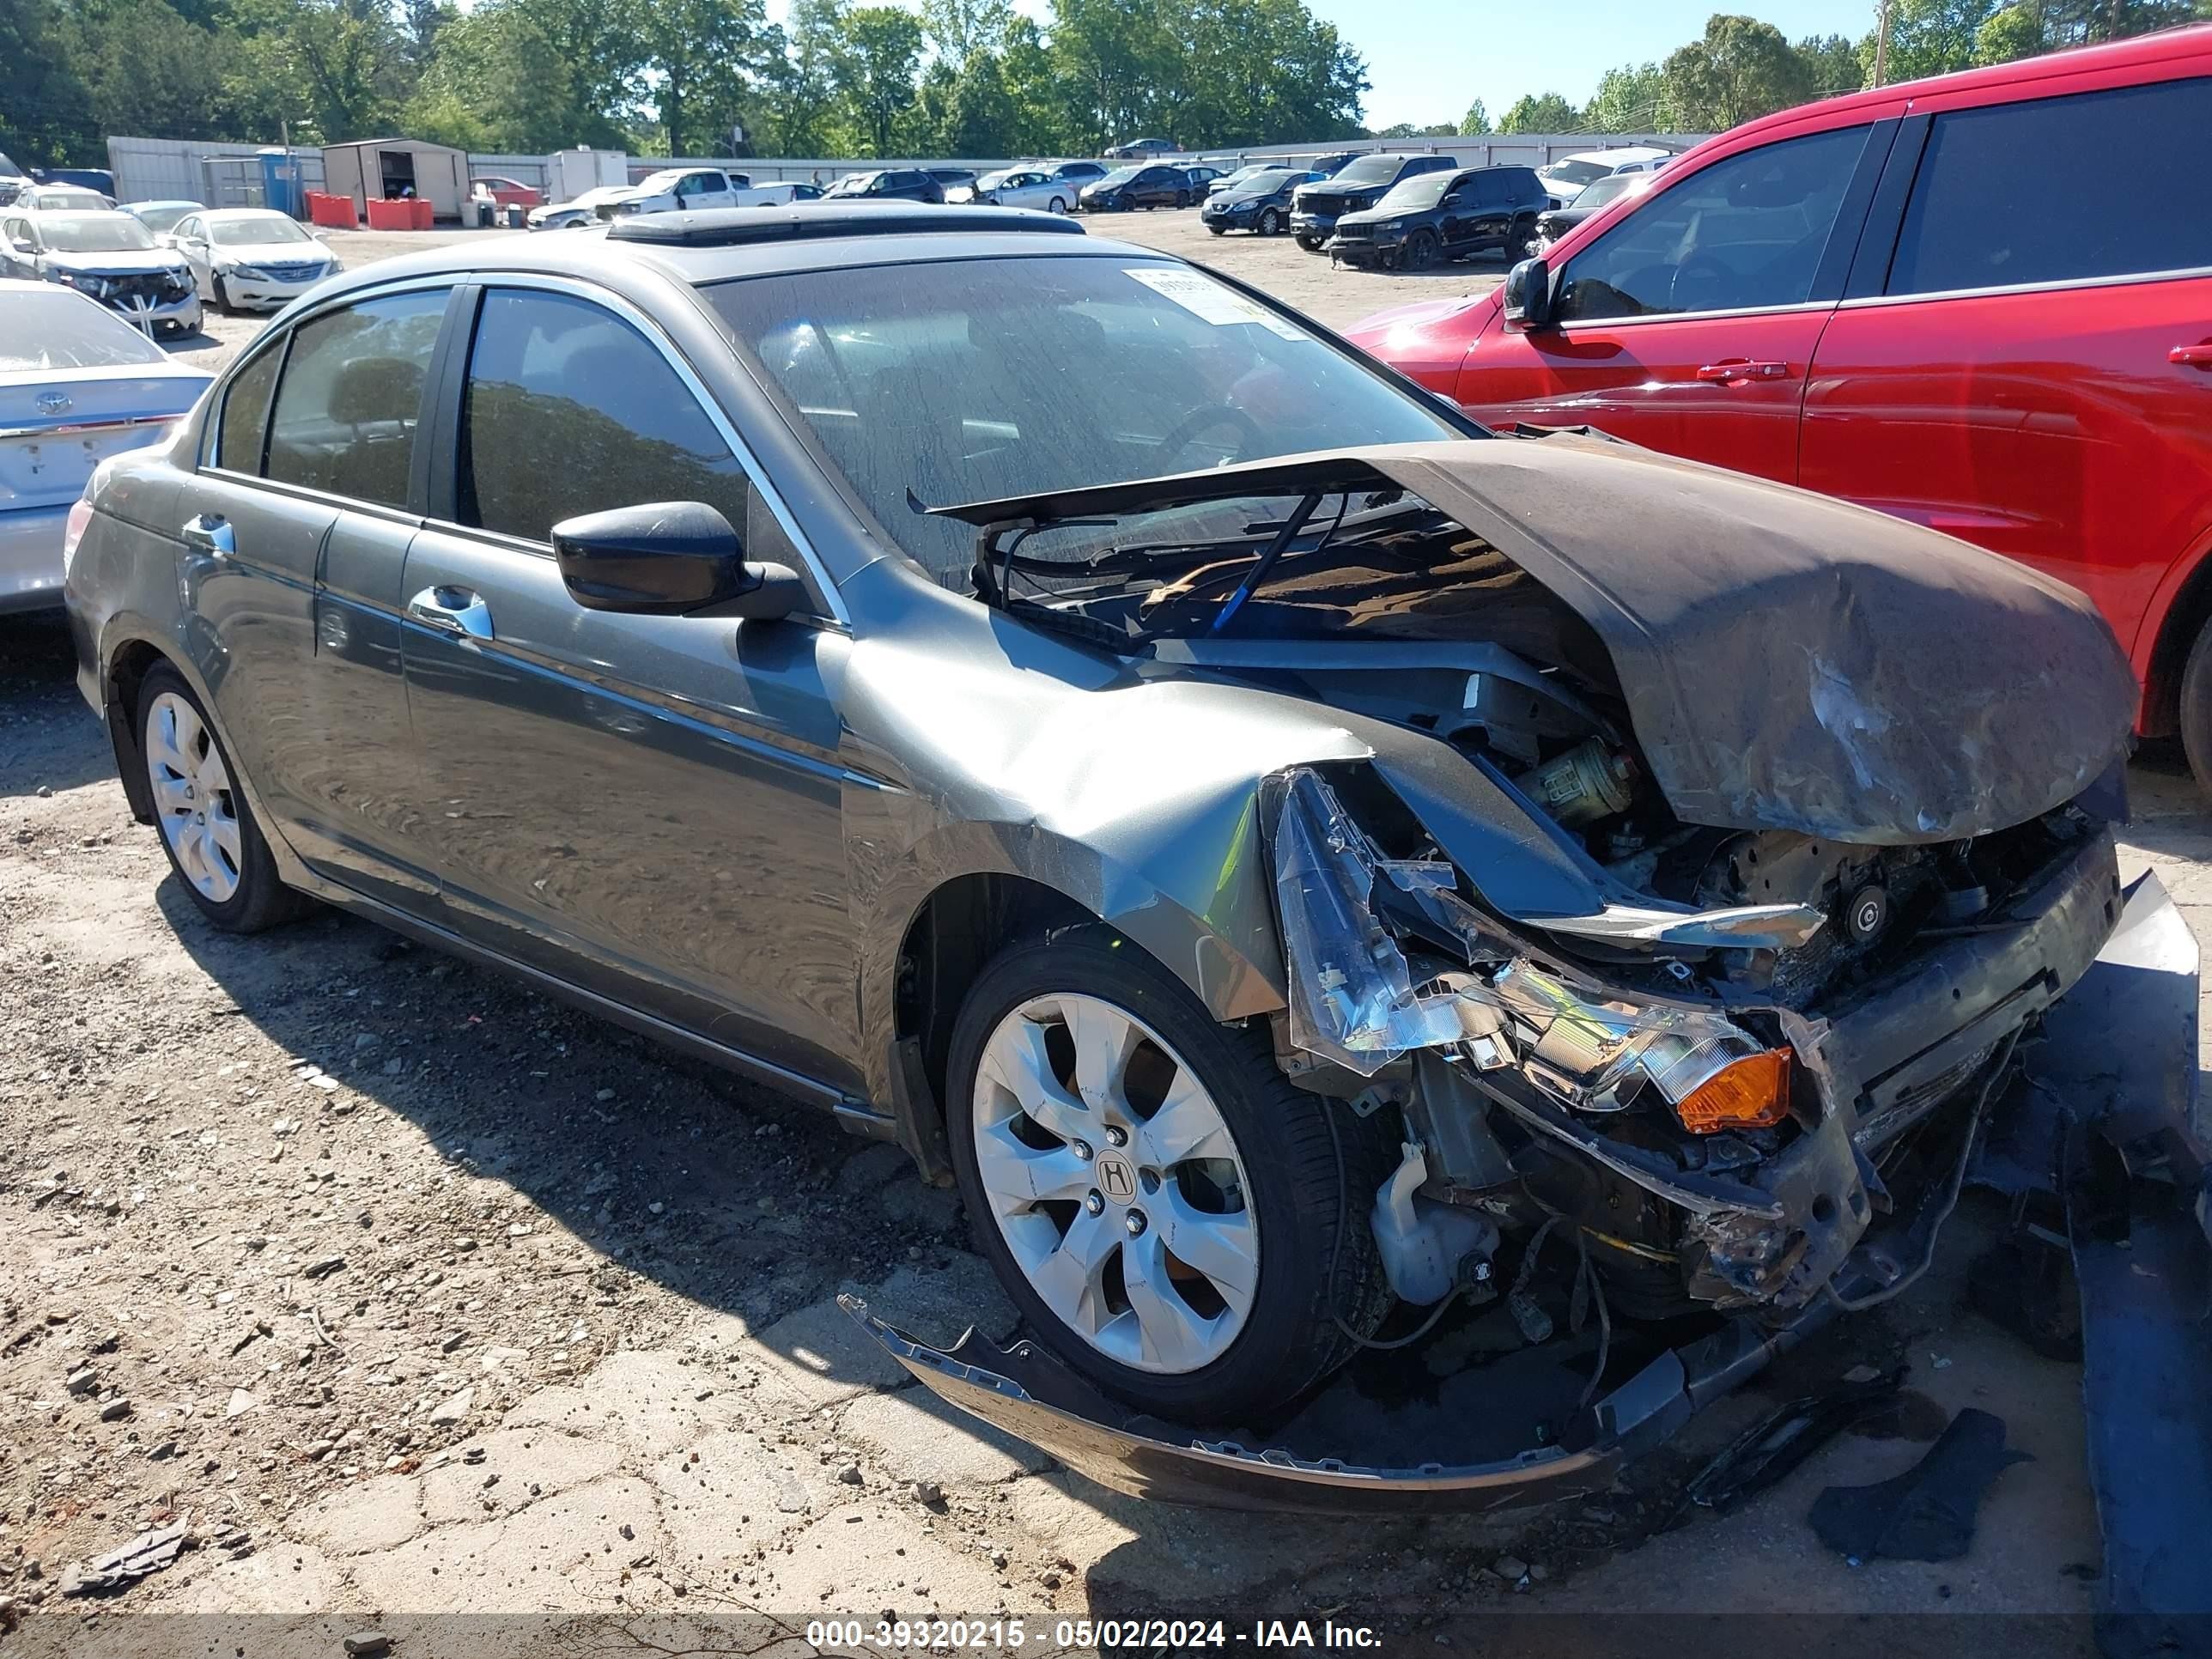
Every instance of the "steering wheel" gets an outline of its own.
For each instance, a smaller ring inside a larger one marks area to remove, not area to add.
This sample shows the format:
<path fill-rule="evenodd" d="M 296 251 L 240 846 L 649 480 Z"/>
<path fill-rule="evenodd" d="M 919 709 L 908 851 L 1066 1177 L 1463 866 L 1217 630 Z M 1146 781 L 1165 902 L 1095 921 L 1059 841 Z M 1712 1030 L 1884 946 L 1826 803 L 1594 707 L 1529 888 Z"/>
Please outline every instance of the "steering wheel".
<path fill-rule="evenodd" d="M 1711 252 L 1694 252 L 1674 268 L 1668 287 L 1668 305 L 1673 309 L 1711 307 L 1681 306 L 1680 299 L 1686 278 L 1691 293 L 1694 295 L 1700 283 L 1717 278 L 1724 283 L 1734 276 L 1734 272 Z"/>
<path fill-rule="evenodd" d="M 1197 409 L 1182 421 L 1162 440 L 1158 452 L 1170 461 L 1176 459 L 1195 438 L 1218 426 L 1231 425 L 1240 428 L 1240 439 L 1233 460 L 1244 460 L 1249 448 L 1265 441 L 1257 423 L 1242 410 L 1226 403 Z M 1169 465 L 1163 471 L 1169 473 L 1191 469 Z"/>

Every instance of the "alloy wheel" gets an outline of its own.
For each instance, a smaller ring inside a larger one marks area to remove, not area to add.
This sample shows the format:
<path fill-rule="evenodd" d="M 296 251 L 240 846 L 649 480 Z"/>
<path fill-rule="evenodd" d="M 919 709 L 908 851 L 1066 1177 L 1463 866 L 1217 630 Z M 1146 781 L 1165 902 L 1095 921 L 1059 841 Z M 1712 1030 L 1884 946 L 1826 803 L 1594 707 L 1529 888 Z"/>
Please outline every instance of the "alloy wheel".
<path fill-rule="evenodd" d="M 214 903 L 225 903 L 238 892 L 243 866 L 243 841 L 231 780 L 206 722 L 188 701 L 173 692 L 162 692 L 154 701 L 146 726 L 147 765 L 158 822 L 184 875 L 201 895 Z"/>
<path fill-rule="evenodd" d="M 1007 1012 L 985 1042 L 976 1072 L 972 1121 L 979 1178 L 1000 1237 L 1041 1300 L 1071 1332 L 1111 1360 L 1145 1372 L 1194 1372 L 1223 1356 L 1244 1328 L 1258 1284 L 1259 1244 L 1255 1218 L 1246 1202 L 1246 1176 L 1232 1136 L 1211 1094 L 1183 1060 L 1142 1021 L 1099 998 L 1065 994 L 1033 998 Z"/>
<path fill-rule="evenodd" d="M 1273 236 L 1278 234 L 1280 228 L 1280 218 L 1276 210 L 1269 208 L 1263 210 L 1260 216 L 1257 227 L 1259 233 L 1264 236 Z"/>

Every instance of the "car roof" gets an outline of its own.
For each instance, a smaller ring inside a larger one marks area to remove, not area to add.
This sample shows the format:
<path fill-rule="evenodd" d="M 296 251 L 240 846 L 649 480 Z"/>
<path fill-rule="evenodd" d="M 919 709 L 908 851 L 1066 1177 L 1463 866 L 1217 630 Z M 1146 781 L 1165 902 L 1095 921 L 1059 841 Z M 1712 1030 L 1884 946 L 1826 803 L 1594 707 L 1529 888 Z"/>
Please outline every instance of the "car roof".
<path fill-rule="evenodd" d="M 661 276 L 691 287 L 760 275 L 963 259 L 1024 257 L 1103 257 L 1152 261 L 1176 258 L 1156 249 L 1084 234 L 972 229 L 925 231 L 889 228 L 875 234 L 797 237 L 729 246 L 699 246 L 613 239 L 602 230 L 551 236 L 507 237 L 449 244 L 362 265 L 325 284 L 318 293 L 335 296 L 422 276 L 514 273 L 571 276 L 622 292 Z M 659 217 L 707 219 L 760 217 L 772 210 L 756 208 Z M 974 222 L 974 210 L 951 208 L 927 211 Z M 819 207 L 805 204 L 775 211 L 780 214 L 818 214 Z"/>
<path fill-rule="evenodd" d="M 141 209 L 166 208 L 182 208 L 196 210 L 204 210 L 204 204 L 197 201 L 185 198 L 159 198 L 134 201 L 124 204 L 118 210 L 131 211 Z"/>
<path fill-rule="evenodd" d="M 289 220 L 291 216 L 276 209 L 250 207 L 222 207 L 202 210 L 203 216 L 210 220 L 227 221 L 276 217 Z"/>

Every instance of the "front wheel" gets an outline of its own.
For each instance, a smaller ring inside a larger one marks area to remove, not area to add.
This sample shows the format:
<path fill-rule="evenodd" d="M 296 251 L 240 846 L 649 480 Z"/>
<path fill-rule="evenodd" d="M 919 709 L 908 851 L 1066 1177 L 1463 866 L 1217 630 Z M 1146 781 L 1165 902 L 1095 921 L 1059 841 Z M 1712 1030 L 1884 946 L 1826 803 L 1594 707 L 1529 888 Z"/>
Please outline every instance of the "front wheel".
<path fill-rule="evenodd" d="M 1211 234 L 1218 236 L 1225 234 L 1226 226 L 1216 224 L 1208 224 L 1206 228 Z"/>
<path fill-rule="evenodd" d="M 196 693 L 174 669 L 163 665 L 149 672 L 142 684 L 138 720 L 140 747 L 165 853 L 189 897 L 212 924 L 226 931 L 249 934 L 292 919 L 308 908 L 308 900 L 283 884 L 271 854 L 234 774 L 230 762 Z"/>
<path fill-rule="evenodd" d="M 1297 240 L 1298 246 L 1309 252 L 1318 252 L 1322 246 L 1322 240 L 1301 234 Z"/>
<path fill-rule="evenodd" d="M 1425 270 L 1435 264 L 1438 250 L 1437 239 L 1428 230 L 1419 230 L 1415 233 L 1407 246 L 1402 258 L 1404 268 L 1413 270 Z"/>
<path fill-rule="evenodd" d="M 1280 216 L 1275 209 L 1269 208 L 1262 210 L 1257 221 L 1257 232 L 1262 236 L 1272 237 L 1279 234 L 1282 227 Z"/>
<path fill-rule="evenodd" d="M 1047 210 L 1053 214 L 1066 215 L 1070 210 L 1065 199 L 1056 195 L 1050 198 Z"/>
<path fill-rule="evenodd" d="M 213 277 L 211 285 L 212 297 L 216 306 L 226 313 L 234 313 L 235 308 L 228 294 L 222 274 L 216 273 Z"/>
<path fill-rule="evenodd" d="M 1389 1302 L 1365 1218 L 1381 1170 L 1368 1124 L 1285 1079 L 1263 1030 L 1219 1025 L 1165 969 L 1100 926 L 1012 947 L 984 969 L 963 1006 L 951 1039 L 948 1111 L 953 1164 L 977 1239 L 1020 1310 L 1072 1366 L 1139 1410 L 1186 1421 L 1232 1422 L 1283 1406 L 1334 1370 L 1379 1320 Z"/>

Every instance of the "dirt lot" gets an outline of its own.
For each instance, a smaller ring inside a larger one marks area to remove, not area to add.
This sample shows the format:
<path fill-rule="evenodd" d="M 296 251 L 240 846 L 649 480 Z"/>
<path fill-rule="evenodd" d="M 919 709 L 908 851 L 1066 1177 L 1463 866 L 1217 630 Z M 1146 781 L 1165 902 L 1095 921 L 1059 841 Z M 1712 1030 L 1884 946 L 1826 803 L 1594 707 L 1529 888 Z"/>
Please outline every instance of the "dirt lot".
<path fill-rule="evenodd" d="M 248 941 L 209 931 L 177 889 L 150 831 L 131 823 L 98 724 L 78 700 L 58 623 L 0 621 L 0 1616 L 33 1650 L 337 1653 L 342 1636 L 378 1626 L 407 1654 L 603 1650 L 613 1619 L 629 1647 L 752 1652 L 824 1615 L 1018 1613 L 1039 1631 L 1085 1614 L 1328 1617 L 1373 1626 L 1390 1651 L 1494 1638 L 1500 1612 L 1863 1613 L 1955 1610 L 2073 1616 L 1887 1630 L 1908 1647 L 2082 1653 L 2098 1541 L 2083 1474 L 2077 1369 L 2036 1356 L 1965 1307 L 1961 1271 L 1993 1218 L 1972 1206 L 1947 1240 L 1940 1273 L 1712 1412 L 1604 1501 L 1492 1521 L 1293 1522 L 1134 1504 L 936 1407 L 870 1347 L 834 1302 L 848 1287 L 928 1339 L 1014 1327 L 951 1197 L 801 1106 L 710 1072 L 365 924 L 329 915 Z M 1817 1490 L 1898 1474 L 1954 1410 L 1995 1410 L 2033 1457 L 1998 1480 L 1966 1560 L 1850 1567 L 1818 1547 L 1803 1518 Z M 1858 1362 L 1910 1364 L 1906 1408 L 1836 1443 L 1763 1499 L 1668 1527 L 1681 1473 L 1780 1399 Z M 1337 323 L 1415 293 L 1480 289 L 1497 276 L 1480 264 L 1417 278 L 1336 274 L 1288 242 L 1213 241 L 1188 215 L 1153 214 L 1113 228 L 1220 262 Z M 2139 762 L 2130 872 L 2154 862 L 2194 917 L 2212 895 L 2212 827 L 2170 760 Z M 80 1595 L 83 1565 L 144 1531 L 181 1525 L 189 1543 L 165 1569 L 106 1596 Z M 1635 1646 L 1650 1626 L 1555 1625 L 1516 1632 L 1519 1647 Z M 194 355 L 233 352 L 258 325 L 220 318 Z M 421 238 L 335 236 L 352 263 Z"/>

